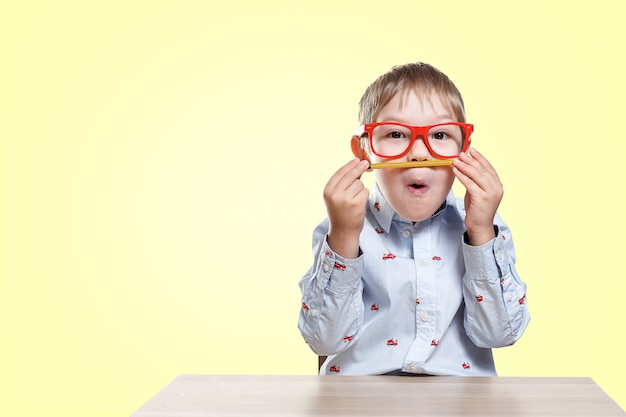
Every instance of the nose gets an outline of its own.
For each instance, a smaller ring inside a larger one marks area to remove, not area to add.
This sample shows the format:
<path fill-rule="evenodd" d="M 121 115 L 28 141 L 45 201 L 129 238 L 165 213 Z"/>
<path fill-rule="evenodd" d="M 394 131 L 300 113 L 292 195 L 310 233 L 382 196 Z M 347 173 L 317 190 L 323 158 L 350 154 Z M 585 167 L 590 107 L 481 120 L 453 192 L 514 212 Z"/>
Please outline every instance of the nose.
<path fill-rule="evenodd" d="M 433 159 L 428 149 L 422 136 L 417 136 L 412 146 L 407 155 L 410 161 L 421 161 L 431 159 Z"/>

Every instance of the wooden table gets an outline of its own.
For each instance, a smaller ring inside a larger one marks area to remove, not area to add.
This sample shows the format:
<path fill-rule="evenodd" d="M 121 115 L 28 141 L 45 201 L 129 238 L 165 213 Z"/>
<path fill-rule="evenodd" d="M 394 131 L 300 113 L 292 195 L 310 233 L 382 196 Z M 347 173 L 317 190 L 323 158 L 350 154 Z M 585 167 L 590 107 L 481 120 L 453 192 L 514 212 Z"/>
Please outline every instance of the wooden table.
<path fill-rule="evenodd" d="M 591 417 L 626 416 L 625 412 L 589 378 L 523 377 L 413 377 L 391 376 L 338 377 L 332 376 L 247 376 L 225 375 L 182 375 L 176 378 L 133 414 L 133 417 L 232 416 L 483 416 L 587 416 Z"/>

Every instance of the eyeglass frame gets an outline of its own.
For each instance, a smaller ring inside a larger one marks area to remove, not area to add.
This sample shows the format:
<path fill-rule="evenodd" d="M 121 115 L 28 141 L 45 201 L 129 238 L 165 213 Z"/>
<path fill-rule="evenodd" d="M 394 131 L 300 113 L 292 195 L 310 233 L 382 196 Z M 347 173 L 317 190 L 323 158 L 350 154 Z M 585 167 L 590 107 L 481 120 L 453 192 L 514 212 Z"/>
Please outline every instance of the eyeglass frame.
<path fill-rule="evenodd" d="M 457 122 L 448 122 L 425 126 L 412 126 L 397 122 L 386 121 L 388 122 L 382 122 L 368 123 L 364 124 L 359 127 L 360 137 L 367 133 L 369 142 L 370 150 L 376 155 L 382 158 L 389 159 L 397 159 L 407 154 L 411 149 L 419 136 L 423 138 L 424 143 L 431 154 L 438 159 L 448 159 L 455 158 L 461 153 L 466 152 L 469 148 L 471 140 L 471 135 L 475 129 L 473 124 Z M 375 151 L 373 144 L 373 131 L 376 127 L 383 125 L 396 125 L 408 128 L 411 132 L 411 140 L 405 151 L 399 154 L 390 156 L 380 154 Z M 455 155 L 445 156 L 439 154 L 434 151 L 431 146 L 427 134 L 429 130 L 436 126 L 452 125 L 462 127 L 467 137 L 459 153 Z"/>

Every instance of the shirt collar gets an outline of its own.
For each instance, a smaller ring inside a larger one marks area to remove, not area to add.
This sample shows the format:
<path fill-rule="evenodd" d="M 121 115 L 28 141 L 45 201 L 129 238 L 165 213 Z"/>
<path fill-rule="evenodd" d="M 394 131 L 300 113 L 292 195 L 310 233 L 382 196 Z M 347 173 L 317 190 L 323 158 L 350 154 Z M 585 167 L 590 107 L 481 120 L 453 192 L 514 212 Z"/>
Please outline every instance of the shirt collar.
<path fill-rule="evenodd" d="M 385 198 L 377 183 L 369 200 L 370 210 L 373 214 L 380 227 L 384 229 L 387 234 L 390 230 L 391 224 L 394 219 L 401 219 Z M 465 215 L 462 199 L 459 203 L 455 197 L 451 189 L 442 205 L 430 218 L 438 216 L 445 211 L 451 211 L 451 214 L 462 221 L 464 220 Z"/>

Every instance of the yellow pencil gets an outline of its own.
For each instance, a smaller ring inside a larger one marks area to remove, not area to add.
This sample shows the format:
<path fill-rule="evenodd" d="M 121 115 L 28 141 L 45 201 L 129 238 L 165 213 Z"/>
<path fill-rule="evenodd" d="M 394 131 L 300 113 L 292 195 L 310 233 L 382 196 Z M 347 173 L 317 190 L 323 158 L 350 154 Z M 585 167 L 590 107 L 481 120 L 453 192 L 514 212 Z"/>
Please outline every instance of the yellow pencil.
<path fill-rule="evenodd" d="M 433 166 L 441 166 L 452 165 L 454 161 L 447 159 L 443 159 L 439 160 L 414 161 L 406 162 L 398 162 L 378 163 L 370 164 L 370 169 L 402 168 L 428 167 Z"/>

